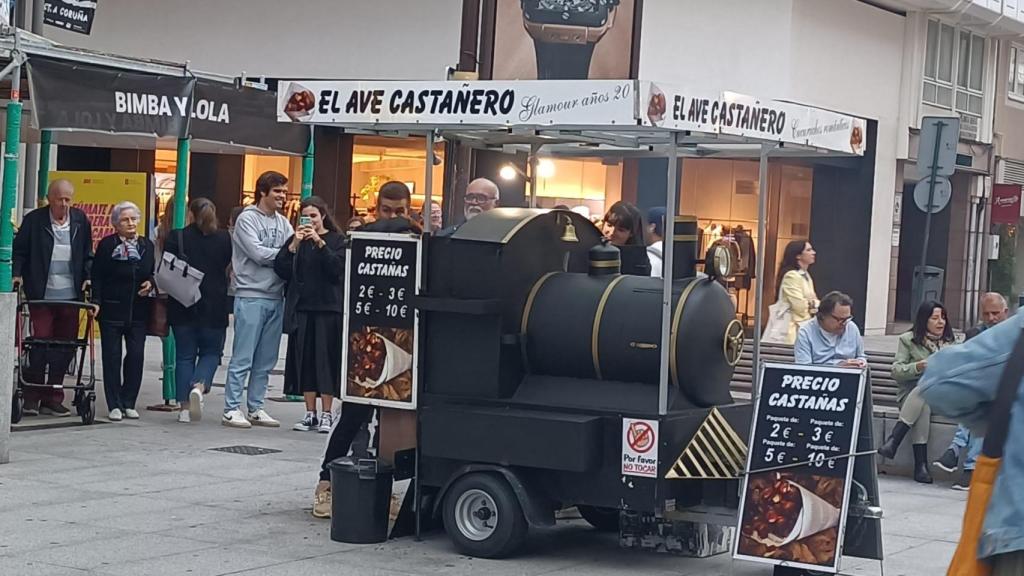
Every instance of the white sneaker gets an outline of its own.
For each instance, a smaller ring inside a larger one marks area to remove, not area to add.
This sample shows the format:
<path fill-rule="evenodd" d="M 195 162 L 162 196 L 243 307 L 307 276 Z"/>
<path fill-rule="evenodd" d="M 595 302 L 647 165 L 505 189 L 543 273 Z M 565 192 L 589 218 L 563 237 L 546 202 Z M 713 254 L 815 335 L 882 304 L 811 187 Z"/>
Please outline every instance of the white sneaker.
<path fill-rule="evenodd" d="M 224 413 L 222 419 L 222 425 L 231 427 L 248 429 L 246 428 L 251 428 L 252 424 L 245 418 L 240 410 L 231 410 L 231 411 Z"/>
<path fill-rule="evenodd" d="M 123 416 L 121 410 L 116 408 L 109 412 L 108 420 L 116 422 L 123 420 Z"/>
<path fill-rule="evenodd" d="M 190 412 L 186 410 L 181 410 L 183 411 L 179 411 L 177 421 L 180 423 L 191 423 L 192 421 L 190 416 Z"/>
<path fill-rule="evenodd" d="M 203 403 L 204 401 L 202 387 L 193 387 L 189 395 L 189 407 L 188 412 L 192 421 L 200 421 L 203 413 Z"/>
<path fill-rule="evenodd" d="M 250 422 L 254 425 L 268 427 L 280 427 L 280 422 L 272 418 L 265 410 L 261 408 L 255 412 L 250 412 L 248 417 Z"/>
<path fill-rule="evenodd" d="M 124 413 L 124 417 L 128 419 L 134 419 L 136 420 L 140 418 L 140 414 L 134 409 L 126 409 Z"/>
<path fill-rule="evenodd" d="M 330 433 L 333 423 L 333 417 L 332 413 L 328 412 L 323 412 L 320 417 L 318 431 L 321 433 Z"/>

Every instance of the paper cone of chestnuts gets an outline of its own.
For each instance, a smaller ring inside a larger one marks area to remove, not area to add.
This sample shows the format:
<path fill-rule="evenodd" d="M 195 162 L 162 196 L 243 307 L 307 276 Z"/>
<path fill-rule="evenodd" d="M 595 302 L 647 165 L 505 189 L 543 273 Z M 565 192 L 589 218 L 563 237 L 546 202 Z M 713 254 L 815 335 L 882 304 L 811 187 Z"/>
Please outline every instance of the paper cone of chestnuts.
<path fill-rule="evenodd" d="M 373 333 L 384 344 L 384 351 L 383 366 L 381 370 L 380 375 L 377 379 L 371 379 L 355 380 L 359 386 L 369 389 L 374 389 L 394 378 L 398 376 L 412 367 L 412 355 L 407 352 L 397 345 L 378 333 Z"/>
<path fill-rule="evenodd" d="M 784 536 L 768 533 L 764 537 L 756 533 L 747 535 L 752 539 L 767 546 L 780 547 L 810 536 L 827 529 L 837 526 L 840 518 L 840 510 L 809 490 L 794 482 L 786 480 L 787 483 L 798 493 L 799 514 L 793 527 L 788 534 Z"/>

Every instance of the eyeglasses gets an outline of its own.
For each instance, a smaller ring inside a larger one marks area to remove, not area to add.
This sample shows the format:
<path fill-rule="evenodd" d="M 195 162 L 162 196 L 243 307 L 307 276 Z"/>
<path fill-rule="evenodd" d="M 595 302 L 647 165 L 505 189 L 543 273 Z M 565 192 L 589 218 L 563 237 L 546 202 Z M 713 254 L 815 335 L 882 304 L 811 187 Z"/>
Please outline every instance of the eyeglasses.
<path fill-rule="evenodd" d="M 847 324 L 852 318 L 852 316 L 848 316 L 843 318 L 838 317 L 833 314 L 829 315 L 841 326 L 843 326 Z"/>
<path fill-rule="evenodd" d="M 479 205 L 495 200 L 495 198 L 481 193 L 468 193 L 463 197 L 466 203 Z"/>

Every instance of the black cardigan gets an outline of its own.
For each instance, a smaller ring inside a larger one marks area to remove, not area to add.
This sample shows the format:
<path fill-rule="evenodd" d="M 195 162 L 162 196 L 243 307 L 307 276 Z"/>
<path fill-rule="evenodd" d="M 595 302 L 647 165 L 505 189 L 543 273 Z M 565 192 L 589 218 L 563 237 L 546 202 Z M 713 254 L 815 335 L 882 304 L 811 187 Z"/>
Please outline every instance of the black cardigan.
<path fill-rule="evenodd" d="M 12 274 L 16 277 L 22 277 L 25 294 L 29 300 L 40 300 L 44 298 L 49 272 L 54 242 L 49 210 L 46 206 L 34 210 L 25 215 L 13 242 L 12 255 Z M 88 218 L 83 211 L 72 207 L 69 211 L 71 242 L 71 260 L 75 294 L 80 298 L 82 285 L 90 278 L 90 270 L 93 258 L 91 225 Z"/>
<path fill-rule="evenodd" d="M 120 261 L 112 259 L 113 250 L 122 242 L 116 233 L 103 238 L 97 246 L 92 269 L 92 281 L 94 300 L 100 305 L 99 319 L 104 322 L 120 323 L 131 322 L 148 322 L 152 298 L 137 295 L 144 282 L 149 281 L 152 285 L 155 265 L 155 247 L 153 242 L 143 237 L 138 238 L 141 260 L 136 262 Z"/>
<path fill-rule="evenodd" d="M 231 238 L 227 231 L 219 230 L 205 236 L 196 224 L 191 224 L 183 229 L 171 231 L 165 243 L 164 251 L 184 259 L 189 266 L 203 272 L 204 276 L 200 285 L 201 299 L 194 305 L 187 308 L 173 298 L 168 299 L 168 323 L 173 326 L 194 326 L 206 328 L 226 328 L 228 324 L 229 307 L 228 290 L 228 268 L 231 262 L 232 252 Z M 182 242 L 185 246 L 182 254 Z"/>
<path fill-rule="evenodd" d="M 311 241 L 302 241 L 296 255 L 287 250 L 292 238 L 288 240 L 279 252 L 274 263 L 275 272 L 288 283 L 287 294 L 289 312 L 327 312 L 343 314 L 344 303 L 345 236 L 337 232 L 328 232 L 321 237 L 325 243 L 324 248 L 317 248 Z"/>

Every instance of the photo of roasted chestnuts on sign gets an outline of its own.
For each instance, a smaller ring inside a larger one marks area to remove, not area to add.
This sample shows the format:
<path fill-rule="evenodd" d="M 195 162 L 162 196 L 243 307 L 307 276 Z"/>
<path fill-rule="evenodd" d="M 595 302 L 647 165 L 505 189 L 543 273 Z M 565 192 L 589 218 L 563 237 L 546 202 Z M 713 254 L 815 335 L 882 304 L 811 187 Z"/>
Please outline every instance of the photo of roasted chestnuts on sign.
<path fill-rule="evenodd" d="M 346 394 L 349 396 L 398 402 L 412 402 L 412 394 L 413 334 L 411 329 L 376 327 L 369 326 L 350 332 L 348 346 Z"/>
<path fill-rule="evenodd" d="M 834 565 L 844 483 L 842 479 L 801 473 L 781 472 L 763 472 L 750 475 L 743 509 L 738 552 L 742 555 L 791 561 L 822 566 Z"/>
<path fill-rule="evenodd" d="M 302 118 L 310 116 L 312 111 L 316 105 L 315 95 L 312 91 L 296 83 L 290 84 L 286 93 L 287 97 L 283 111 L 293 120 L 298 120 Z"/>
<path fill-rule="evenodd" d="M 852 129 L 850 142 L 851 148 L 854 153 L 859 153 L 863 150 L 864 144 L 864 137 L 863 130 L 860 125 L 855 125 Z"/>
<path fill-rule="evenodd" d="M 655 125 L 660 125 L 664 118 L 667 108 L 666 96 L 652 83 L 650 97 L 648 104 L 647 115 L 650 122 Z"/>

